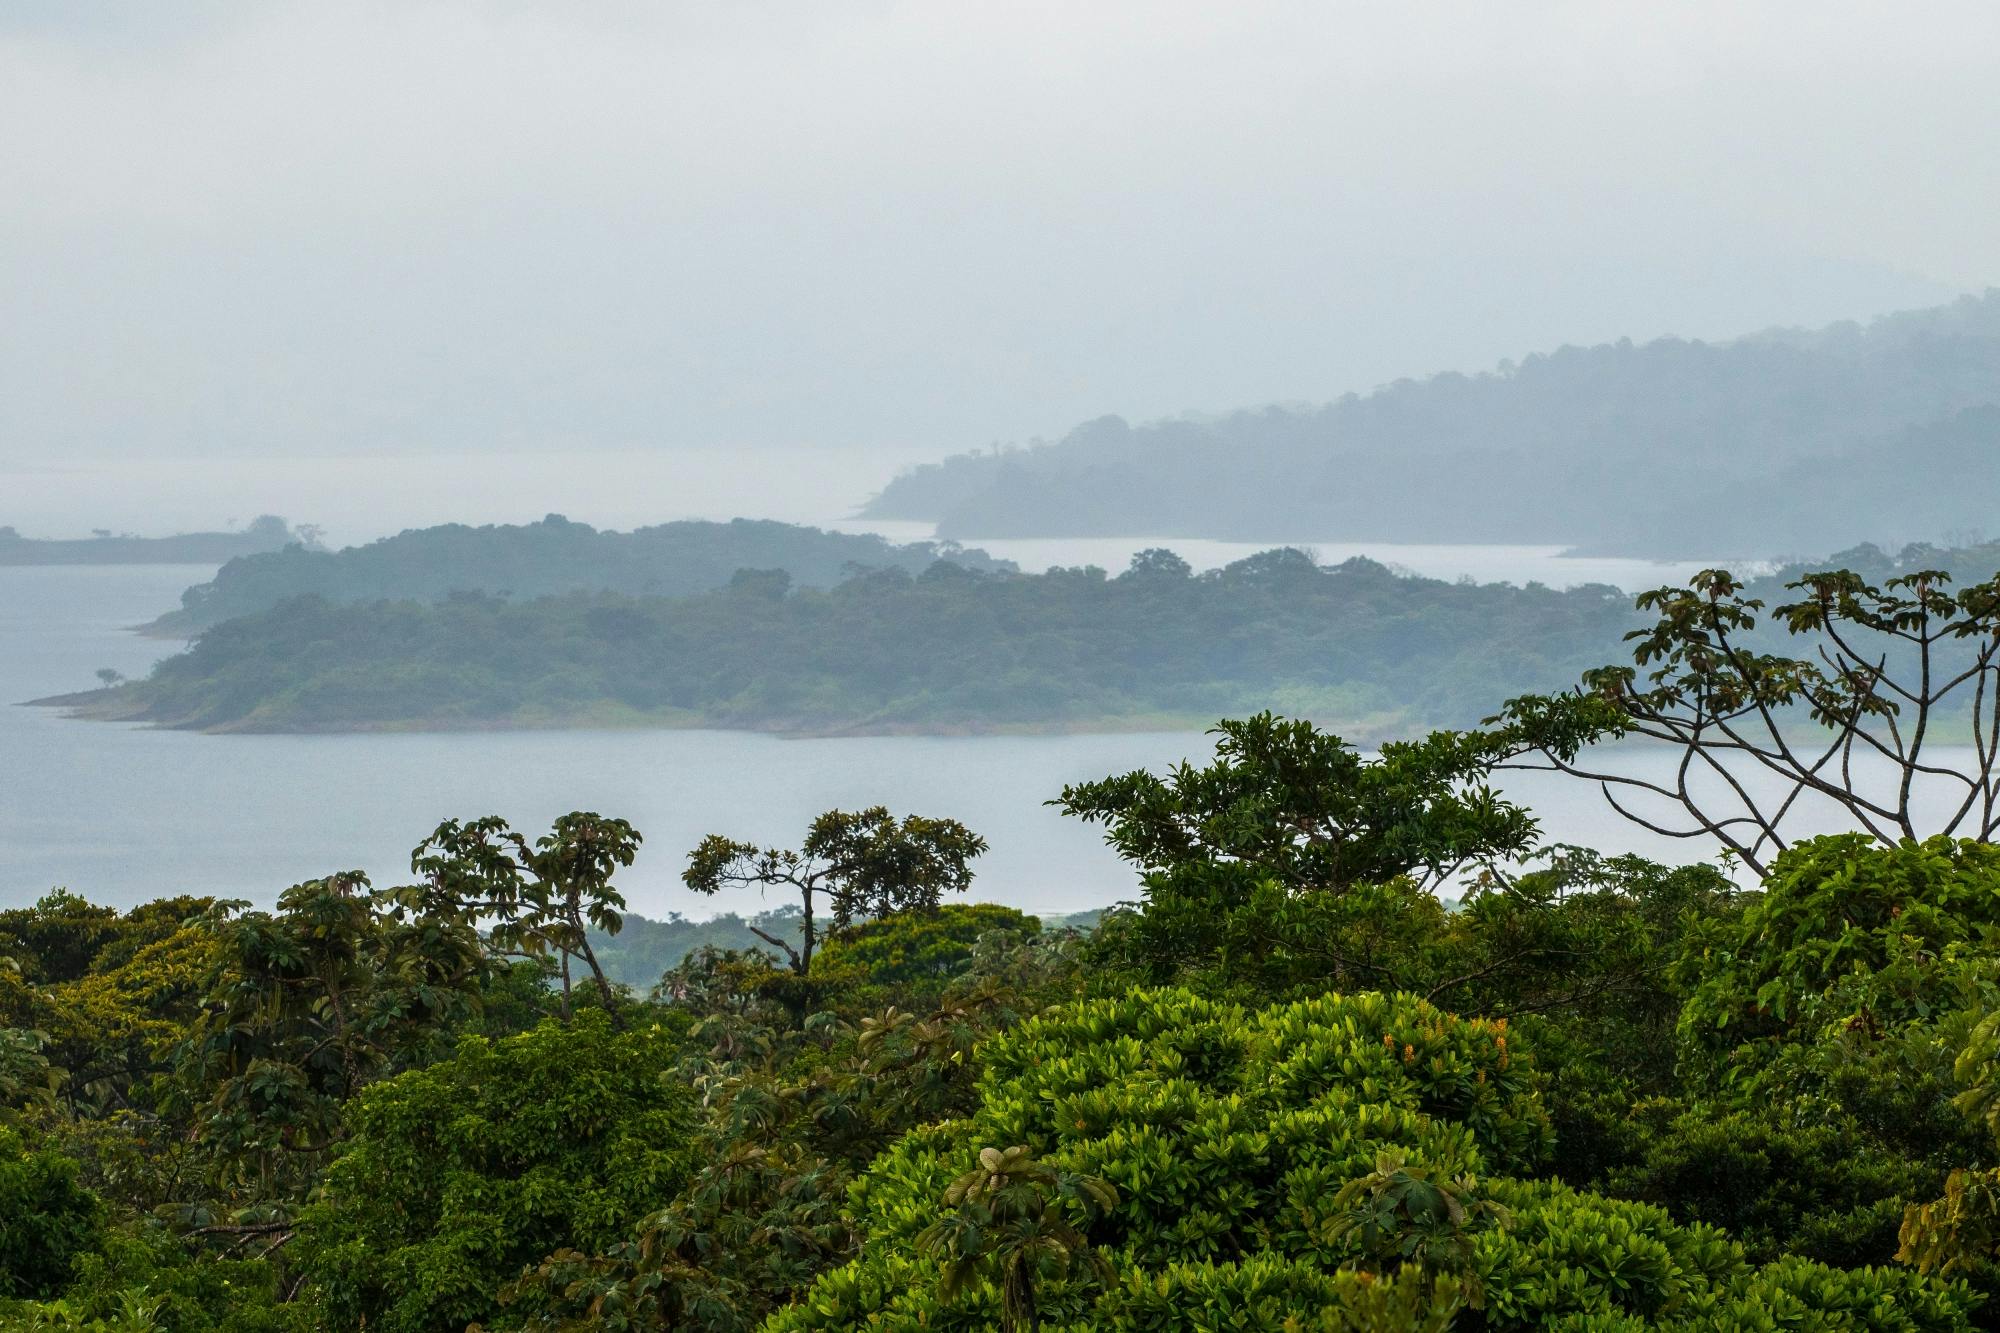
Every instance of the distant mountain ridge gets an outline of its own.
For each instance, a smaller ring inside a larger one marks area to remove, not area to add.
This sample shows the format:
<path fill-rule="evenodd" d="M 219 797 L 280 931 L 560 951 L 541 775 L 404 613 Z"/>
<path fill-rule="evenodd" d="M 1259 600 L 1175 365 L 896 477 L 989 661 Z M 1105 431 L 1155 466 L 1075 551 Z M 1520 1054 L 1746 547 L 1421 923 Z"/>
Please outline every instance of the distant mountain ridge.
<path fill-rule="evenodd" d="M 942 535 L 963 539 L 1122 535 L 1268 540 L 1566 543 L 1598 552 L 1672 558 L 1763 557 L 1830 548 L 1860 535 L 1889 544 L 1962 538 L 1989 530 L 2000 513 L 2000 290 L 1935 308 L 1812 330 L 1772 329 L 1718 344 L 1676 339 L 1562 348 L 1473 376 L 1453 372 L 1398 382 L 1312 408 L 1274 407 L 1133 426 L 1114 416 L 1086 423 L 1050 446 L 962 455 L 901 474 L 863 508 L 866 518 L 934 521 Z"/>

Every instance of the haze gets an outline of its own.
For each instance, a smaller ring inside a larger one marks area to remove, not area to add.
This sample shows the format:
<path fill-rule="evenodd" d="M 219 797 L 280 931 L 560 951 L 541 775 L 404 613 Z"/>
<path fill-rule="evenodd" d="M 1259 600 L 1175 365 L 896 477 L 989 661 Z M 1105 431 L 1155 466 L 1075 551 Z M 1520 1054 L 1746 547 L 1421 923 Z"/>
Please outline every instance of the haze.
<path fill-rule="evenodd" d="M 1801 3 L 1737 6 L 1189 4 L 225 5 L 0 6 L 0 491 L 23 529 L 174 528 L 280 508 L 351 537 L 407 522 L 530 517 L 555 507 L 597 522 L 643 522 L 688 513 L 830 514 L 863 498 L 902 464 L 998 440 L 1058 434 L 1080 420 L 1308 399 L 1569 342 L 1674 334 L 1714 337 L 1921 305 L 1987 286 L 2000 271 L 2000 165 L 1980 137 L 2000 116 L 1994 7 Z M 343 499 L 328 459 L 375 460 Z M 606 451 L 596 469 L 547 462 L 574 450 Z M 614 460 L 646 456 L 643 488 Z"/>

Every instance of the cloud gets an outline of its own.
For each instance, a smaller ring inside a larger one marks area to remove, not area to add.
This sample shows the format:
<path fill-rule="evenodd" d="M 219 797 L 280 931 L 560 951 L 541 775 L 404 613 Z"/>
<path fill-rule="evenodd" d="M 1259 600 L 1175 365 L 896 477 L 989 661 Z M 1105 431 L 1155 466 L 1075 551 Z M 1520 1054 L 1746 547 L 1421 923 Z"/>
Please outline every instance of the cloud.
<path fill-rule="evenodd" d="M 1393 376 L 1490 361 L 1554 342 L 1670 332 L 1709 335 L 1872 312 L 1986 284 L 2000 267 L 1991 219 L 2000 169 L 1980 140 L 2000 101 L 1983 58 L 2000 34 L 1992 7 L 1807 4 L 1662 6 L 1294 3 L 529 5 L 358 2 L 339 5 L 13 6 L 0 11 L 0 304 L 0 463 L 50 456 L 715 446 L 847 448 L 897 460 L 1061 428 L 1086 417 L 1330 396 Z"/>

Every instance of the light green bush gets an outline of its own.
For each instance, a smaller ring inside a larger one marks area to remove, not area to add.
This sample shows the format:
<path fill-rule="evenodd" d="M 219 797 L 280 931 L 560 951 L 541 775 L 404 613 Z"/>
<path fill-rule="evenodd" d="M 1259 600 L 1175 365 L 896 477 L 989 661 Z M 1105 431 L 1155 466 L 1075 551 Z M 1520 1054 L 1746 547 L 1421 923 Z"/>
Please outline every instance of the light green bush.
<path fill-rule="evenodd" d="M 860 1259 L 823 1277 L 802 1300 L 767 1323 L 769 1333 L 843 1329 L 983 1329 L 998 1326 L 998 1293 L 978 1285 L 950 1304 L 938 1297 L 936 1263 L 920 1256 L 914 1239 L 940 1214 L 940 1194 L 987 1146 L 1021 1144 L 1058 1169 L 1101 1178 L 1117 1188 L 1117 1206 L 1084 1225 L 1111 1278 L 1079 1265 L 1047 1274 L 1036 1298 L 1046 1327 L 1076 1329 L 1351 1329 L 1524 1328 L 1757 1327 L 1765 1308 L 1789 1310 L 1787 1327 L 1936 1330 L 1965 1328 L 1974 1297 L 1962 1287 L 1879 1270 L 1844 1272 L 1795 1261 L 1758 1269 L 1723 1231 L 1704 1225 L 1679 1226 L 1659 1207 L 1607 1200 L 1552 1182 L 1509 1179 L 1540 1166 L 1550 1145 L 1531 1062 L 1497 1022 L 1457 1019 L 1409 996 L 1332 996 L 1255 1011 L 1170 989 L 1074 1004 L 1023 1024 L 987 1044 L 980 1105 L 971 1118 L 914 1131 L 891 1149 L 854 1185 L 851 1202 L 865 1241 Z M 1456 1181 L 1498 1224 L 1467 1227 L 1462 1250 L 1462 1271 L 1441 1272 L 1371 1259 L 1335 1196 L 1382 1161 L 1404 1161 Z"/>

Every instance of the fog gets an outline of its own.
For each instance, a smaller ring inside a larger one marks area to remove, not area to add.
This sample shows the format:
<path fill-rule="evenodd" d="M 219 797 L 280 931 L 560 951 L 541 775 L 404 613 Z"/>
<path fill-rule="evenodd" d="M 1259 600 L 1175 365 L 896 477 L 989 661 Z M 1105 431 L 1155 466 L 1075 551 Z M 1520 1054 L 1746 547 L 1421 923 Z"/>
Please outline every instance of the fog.
<path fill-rule="evenodd" d="M 1190 4 L 339 4 L 0 6 L 0 519 L 40 532 L 211 525 L 274 508 L 359 534 L 426 520 L 531 517 L 553 507 L 608 524 L 732 512 L 814 517 L 859 501 L 901 464 L 999 440 L 1057 434 L 1081 420 L 1314 398 L 1559 344 L 1670 333 L 1713 337 L 1915 306 L 1986 286 L 2000 270 L 2000 163 L 1979 138 L 2000 111 L 1991 65 L 2000 16 L 1991 6 L 1792 3 L 1740 6 Z M 581 469 L 550 461 L 586 449 L 607 457 Z"/>

